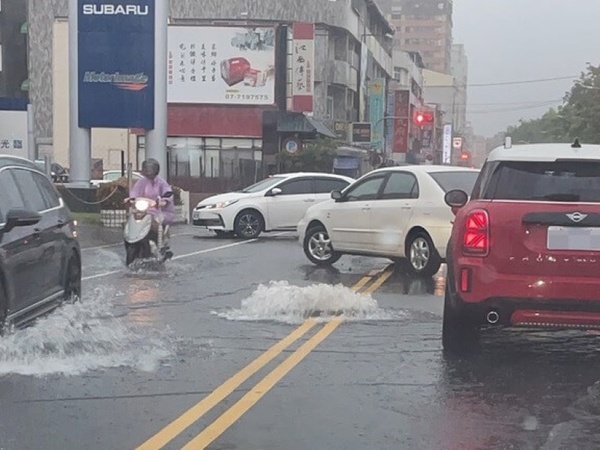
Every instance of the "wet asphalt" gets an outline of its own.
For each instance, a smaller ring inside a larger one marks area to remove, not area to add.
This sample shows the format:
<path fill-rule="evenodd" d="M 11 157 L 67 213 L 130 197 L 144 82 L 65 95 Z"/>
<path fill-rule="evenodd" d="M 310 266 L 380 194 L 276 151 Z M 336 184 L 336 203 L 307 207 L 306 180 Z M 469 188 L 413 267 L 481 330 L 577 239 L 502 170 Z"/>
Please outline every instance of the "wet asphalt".
<path fill-rule="evenodd" d="M 265 235 L 256 241 L 244 243 L 183 226 L 176 229 L 172 244 L 176 257 L 164 273 L 128 272 L 123 269 L 124 253 L 117 234 L 83 230 L 84 300 L 81 305 L 58 310 L 32 327 L 18 331 L 0 344 L 0 449 L 133 449 L 144 443 L 297 328 L 304 319 L 290 320 L 285 310 L 294 294 L 280 285 L 269 289 L 264 311 L 255 309 L 246 320 L 227 320 L 258 287 L 276 280 L 303 287 L 319 284 L 354 286 L 368 273 L 392 274 L 373 295 L 379 306 L 364 317 L 346 321 L 295 366 L 231 426 L 224 427 L 206 448 L 252 450 L 357 449 L 553 449 L 600 449 L 600 363 L 598 335 L 583 332 L 487 331 L 481 353 L 455 359 L 443 355 L 441 344 L 443 272 L 431 279 L 414 279 L 381 259 L 345 257 L 331 269 L 318 269 L 309 264 L 292 233 Z M 181 448 L 205 430 L 264 378 L 325 325 L 320 323 L 298 341 L 290 346 L 189 427 L 178 431 L 164 448 Z M 339 306 L 334 295 L 330 300 L 333 309 Z M 348 290 L 339 290 L 339 297 L 351 295 Z M 260 320 L 263 312 L 270 320 Z"/>

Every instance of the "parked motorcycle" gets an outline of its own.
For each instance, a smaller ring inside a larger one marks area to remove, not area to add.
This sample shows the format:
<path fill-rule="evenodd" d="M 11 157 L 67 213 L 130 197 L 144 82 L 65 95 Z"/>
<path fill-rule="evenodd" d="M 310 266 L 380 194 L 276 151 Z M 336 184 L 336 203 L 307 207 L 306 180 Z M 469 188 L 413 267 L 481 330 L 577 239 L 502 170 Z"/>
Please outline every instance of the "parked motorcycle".
<path fill-rule="evenodd" d="M 141 197 L 128 199 L 129 216 L 124 228 L 124 235 L 126 254 L 126 265 L 129 266 L 136 260 L 140 260 L 162 264 L 174 255 L 170 250 L 166 238 L 169 229 L 169 225 L 163 226 L 164 221 L 164 217 L 160 200 L 169 198 L 173 196 L 173 192 L 167 192 L 162 197 L 155 200 Z M 157 208 L 158 213 L 154 218 L 148 211 L 153 207 Z M 158 231 L 152 231 L 153 220 L 158 224 Z"/>

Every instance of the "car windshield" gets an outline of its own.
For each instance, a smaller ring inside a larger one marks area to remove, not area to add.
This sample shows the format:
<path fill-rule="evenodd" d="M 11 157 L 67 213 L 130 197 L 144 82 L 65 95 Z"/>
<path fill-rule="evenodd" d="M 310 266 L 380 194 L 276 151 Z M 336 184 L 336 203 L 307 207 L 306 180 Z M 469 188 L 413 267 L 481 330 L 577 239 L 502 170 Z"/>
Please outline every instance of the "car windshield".
<path fill-rule="evenodd" d="M 260 192 L 266 190 L 284 180 L 285 180 L 285 177 L 278 177 L 274 176 L 263 180 L 242 190 L 241 192 L 246 193 L 255 193 Z"/>
<path fill-rule="evenodd" d="M 600 161 L 558 161 L 554 162 L 501 162 L 495 170 L 487 189 L 482 198 L 491 199 L 516 200 L 550 202 L 583 202 L 600 203 Z"/>
<path fill-rule="evenodd" d="M 446 193 L 452 190 L 459 189 L 470 195 L 480 172 L 470 171 L 459 172 L 453 171 L 451 172 L 437 172 L 429 174 L 440 186 Z"/>

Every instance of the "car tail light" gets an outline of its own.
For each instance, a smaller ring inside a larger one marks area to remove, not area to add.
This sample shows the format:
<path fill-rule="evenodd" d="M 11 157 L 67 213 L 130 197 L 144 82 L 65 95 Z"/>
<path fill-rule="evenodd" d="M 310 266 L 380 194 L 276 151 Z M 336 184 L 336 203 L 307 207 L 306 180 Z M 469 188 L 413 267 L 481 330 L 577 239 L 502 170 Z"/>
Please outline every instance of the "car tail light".
<path fill-rule="evenodd" d="M 490 232 L 489 234 L 490 223 L 489 216 L 486 210 L 477 210 L 470 213 L 466 221 L 463 245 L 463 252 L 465 255 L 476 256 L 485 256 L 489 253 L 490 239 Z"/>

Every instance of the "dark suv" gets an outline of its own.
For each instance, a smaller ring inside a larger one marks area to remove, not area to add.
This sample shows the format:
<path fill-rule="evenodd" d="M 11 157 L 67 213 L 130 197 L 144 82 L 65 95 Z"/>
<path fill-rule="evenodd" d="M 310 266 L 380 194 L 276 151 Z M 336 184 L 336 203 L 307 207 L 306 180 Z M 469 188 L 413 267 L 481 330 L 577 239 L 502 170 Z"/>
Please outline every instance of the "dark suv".
<path fill-rule="evenodd" d="M 73 217 L 49 179 L 34 163 L 24 159 L 0 155 L 0 332 L 8 325 L 20 325 L 50 311 L 64 301 L 79 298 L 81 290 L 81 255 Z"/>

